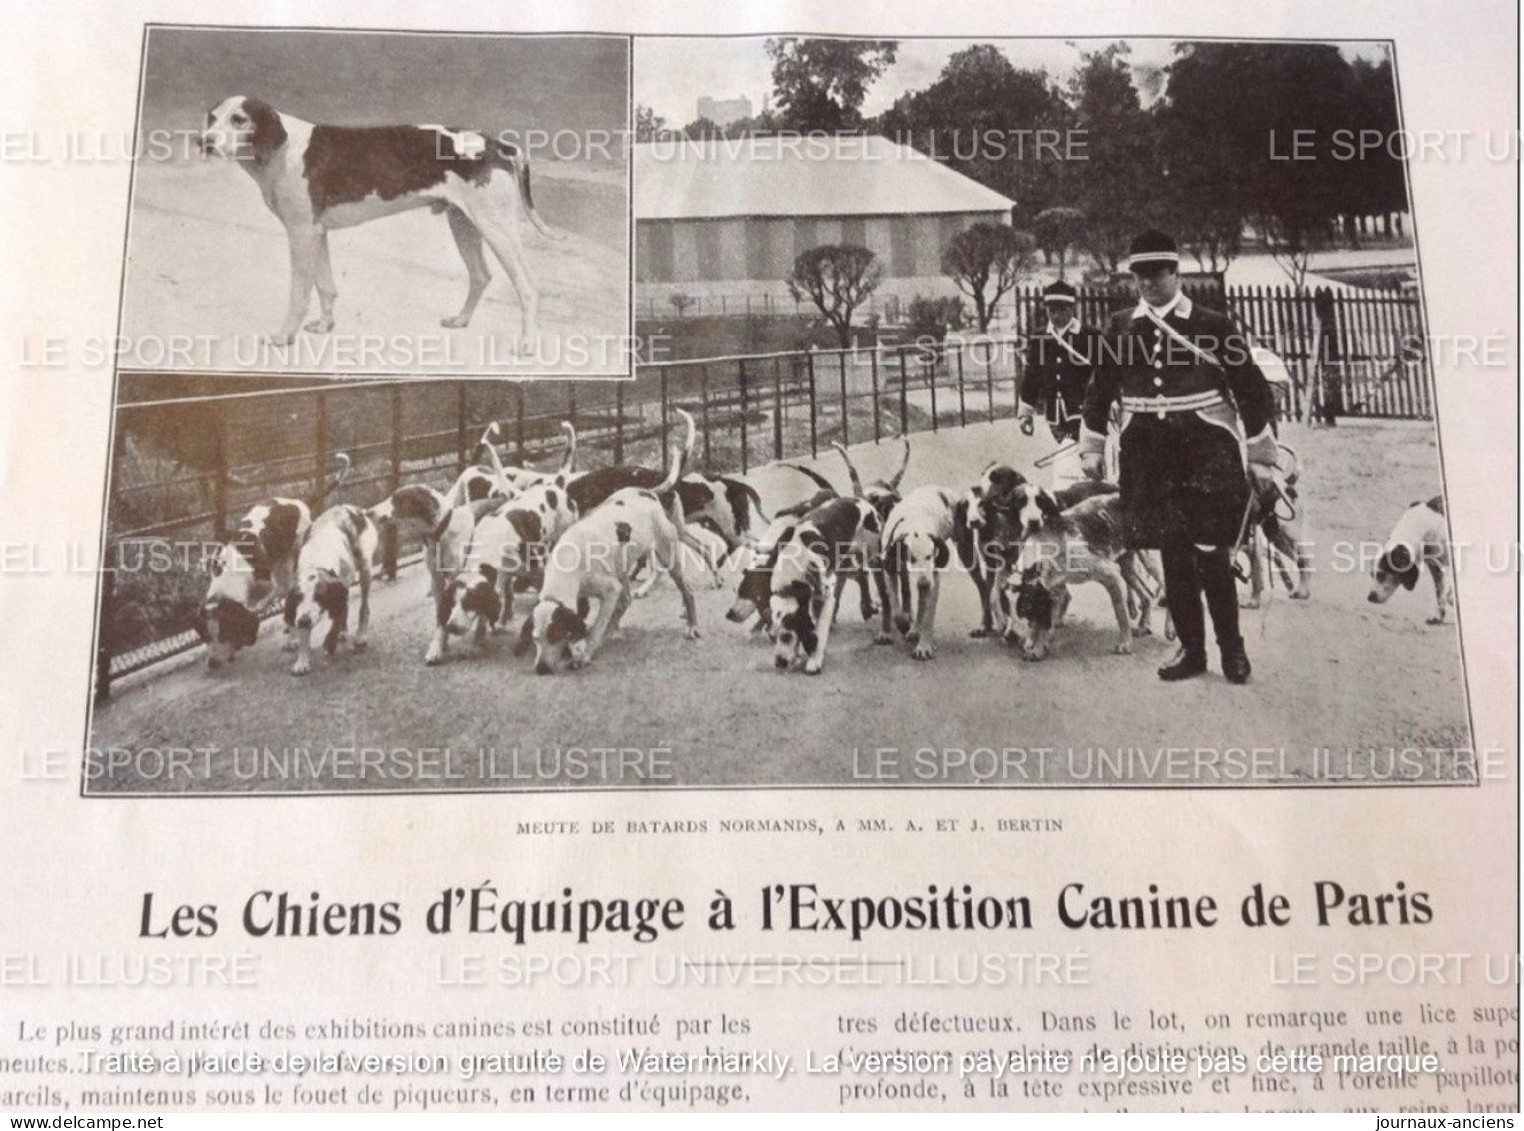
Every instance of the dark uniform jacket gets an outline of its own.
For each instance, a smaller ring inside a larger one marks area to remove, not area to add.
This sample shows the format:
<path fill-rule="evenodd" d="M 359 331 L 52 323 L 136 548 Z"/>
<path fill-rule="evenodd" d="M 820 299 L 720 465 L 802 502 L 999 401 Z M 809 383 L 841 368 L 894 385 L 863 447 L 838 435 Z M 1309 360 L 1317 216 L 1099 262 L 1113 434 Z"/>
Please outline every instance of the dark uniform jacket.
<path fill-rule="evenodd" d="M 1244 459 L 1273 466 L 1278 452 L 1270 429 L 1275 403 L 1268 383 L 1253 361 L 1248 341 L 1227 318 L 1182 296 L 1163 318 L 1183 342 L 1155 325 L 1143 304 L 1115 316 L 1105 339 L 1083 408 L 1082 452 L 1102 453 L 1109 409 L 1114 401 L 1121 401 L 1120 483 L 1126 544 L 1140 548 L 1156 548 L 1185 541 L 1206 546 L 1232 546 L 1238 540 L 1250 494 Z"/>
<path fill-rule="evenodd" d="M 1102 336 L 1099 331 L 1076 321 L 1072 330 L 1062 336 L 1069 349 L 1058 341 L 1051 327 L 1030 339 L 1025 352 L 1020 400 L 1042 414 L 1060 439 L 1078 439 L 1084 398 L 1093 373 Z"/>

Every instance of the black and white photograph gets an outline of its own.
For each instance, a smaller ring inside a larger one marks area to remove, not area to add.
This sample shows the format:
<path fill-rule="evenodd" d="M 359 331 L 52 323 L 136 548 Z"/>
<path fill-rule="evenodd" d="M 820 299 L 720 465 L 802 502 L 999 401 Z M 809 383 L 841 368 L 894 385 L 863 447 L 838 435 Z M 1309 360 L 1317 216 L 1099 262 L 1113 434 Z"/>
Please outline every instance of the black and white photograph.
<path fill-rule="evenodd" d="M 141 95 L 122 307 L 120 367 L 242 373 L 278 372 L 621 376 L 630 374 L 630 258 L 629 203 L 630 40 L 623 36 L 491 35 L 151 26 L 145 30 Z"/>
<path fill-rule="evenodd" d="M 214 377 L 131 372 L 118 381 L 87 793 L 857 786 L 1287 786 L 1473 784 L 1476 779 L 1456 614 L 1455 576 L 1406 166 L 1388 153 L 1336 160 L 1337 133 L 1399 122 L 1394 54 L 1384 43 L 989 40 L 640 39 L 635 48 L 635 313 L 643 360 L 632 382 L 271 381 L 230 391 Z M 1325 123 L 1323 161 L 1277 161 L 1275 131 L 1291 120 Z M 655 773 L 618 772 L 626 754 Z"/>

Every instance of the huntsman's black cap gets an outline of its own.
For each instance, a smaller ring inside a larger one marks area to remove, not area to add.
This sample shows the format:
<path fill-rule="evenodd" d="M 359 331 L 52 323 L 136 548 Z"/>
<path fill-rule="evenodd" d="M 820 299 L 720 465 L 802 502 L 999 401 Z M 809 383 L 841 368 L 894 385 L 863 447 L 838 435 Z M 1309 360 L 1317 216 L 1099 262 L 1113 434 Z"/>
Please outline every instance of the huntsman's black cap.
<path fill-rule="evenodd" d="M 1150 229 L 1139 234 L 1133 239 L 1129 249 L 1128 266 L 1129 270 L 1135 270 L 1140 266 L 1159 264 L 1178 265 L 1180 257 L 1178 246 L 1174 238 L 1163 232 L 1156 229 Z"/>

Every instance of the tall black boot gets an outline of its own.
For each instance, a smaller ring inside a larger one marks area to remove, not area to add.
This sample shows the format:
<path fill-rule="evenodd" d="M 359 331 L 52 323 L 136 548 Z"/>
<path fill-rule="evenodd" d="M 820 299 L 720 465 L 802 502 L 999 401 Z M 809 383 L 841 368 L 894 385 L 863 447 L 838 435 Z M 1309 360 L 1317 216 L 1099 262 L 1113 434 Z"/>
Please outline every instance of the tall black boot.
<path fill-rule="evenodd" d="M 1224 677 L 1231 683 L 1242 684 L 1248 681 L 1252 670 L 1240 631 L 1236 583 L 1229 549 L 1215 548 L 1208 551 L 1197 550 L 1196 566 L 1220 651 Z"/>
<path fill-rule="evenodd" d="M 1179 653 L 1167 664 L 1158 669 L 1159 679 L 1170 682 L 1189 679 L 1206 671 L 1205 628 L 1201 599 L 1202 593 L 1195 554 L 1189 545 L 1165 547 L 1161 552 L 1166 599 L 1181 647 Z"/>

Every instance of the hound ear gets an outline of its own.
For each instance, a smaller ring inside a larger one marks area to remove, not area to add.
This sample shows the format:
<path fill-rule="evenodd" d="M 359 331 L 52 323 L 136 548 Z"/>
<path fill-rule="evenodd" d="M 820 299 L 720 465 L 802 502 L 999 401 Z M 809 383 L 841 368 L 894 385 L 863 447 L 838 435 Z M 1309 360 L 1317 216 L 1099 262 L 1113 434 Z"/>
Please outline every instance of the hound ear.
<path fill-rule="evenodd" d="M 1401 574 L 1401 582 L 1407 590 L 1412 591 L 1416 586 L 1420 576 L 1420 572 L 1416 562 Z"/>
<path fill-rule="evenodd" d="M 950 550 L 946 540 L 938 538 L 933 540 L 934 546 L 934 565 L 937 570 L 946 569 L 950 563 Z"/>
<path fill-rule="evenodd" d="M 491 624 L 496 624 L 502 612 L 502 602 L 497 590 L 494 578 L 489 586 L 474 586 L 468 610 L 482 615 Z"/>
<path fill-rule="evenodd" d="M 1039 488 L 1036 499 L 1038 507 L 1046 519 L 1057 519 L 1061 513 L 1061 509 L 1055 497 L 1045 488 Z"/>
<path fill-rule="evenodd" d="M 224 612 L 228 614 L 229 626 L 232 630 L 233 642 L 242 647 L 252 647 L 257 641 L 260 620 L 256 614 L 242 605 L 234 605 L 230 611 L 224 604 Z"/>
<path fill-rule="evenodd" d="M 317 586 L 315 593 L 315 599 L 319 606 L 326 611 L 336 623 L 347 613 L 348 587 L 341 581 L 335 578 L 324 581 Z"/>
<path fill-rule="evenodd" d="M 547 635 L 548 642 L 555 644 L 563 642 L 577 642 L 585 639 L 588 634 L 587 626 L 581 616 L 564 606 L 557 606 L 552 615 Z"/>
<path fill-rule="evenodd" d="M 271 106 L 260 99 L 245 99 L 244 108 L 252 123 L 252 145 L 255 162 L 261 165 L 267 163 L 275 151 L 285 144 L 287 136 L 280 114 Z"/>
<path fill-rule="evenodd" d="M 512 648 L 513 656 L 521 657 L 527 654 L 533 646 L 533 633 L 534 625 L 532 615 L 525 619 L 521 626 L 519 634 Z"/>

